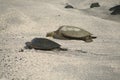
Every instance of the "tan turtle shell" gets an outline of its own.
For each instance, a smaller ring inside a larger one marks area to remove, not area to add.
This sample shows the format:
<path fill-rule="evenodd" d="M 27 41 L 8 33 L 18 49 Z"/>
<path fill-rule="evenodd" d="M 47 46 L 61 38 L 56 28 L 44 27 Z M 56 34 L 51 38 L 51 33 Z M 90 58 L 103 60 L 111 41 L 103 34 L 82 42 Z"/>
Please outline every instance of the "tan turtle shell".
<path fill-rule="evenodd" d="M 72 26 L 62 26 L 58 29 L 59 31 L 63 36 L 75 38 L 80 38 L 88 36 L 89 36 L 93 35 L 89 32 L 81 28 L 76 27 Z"/>

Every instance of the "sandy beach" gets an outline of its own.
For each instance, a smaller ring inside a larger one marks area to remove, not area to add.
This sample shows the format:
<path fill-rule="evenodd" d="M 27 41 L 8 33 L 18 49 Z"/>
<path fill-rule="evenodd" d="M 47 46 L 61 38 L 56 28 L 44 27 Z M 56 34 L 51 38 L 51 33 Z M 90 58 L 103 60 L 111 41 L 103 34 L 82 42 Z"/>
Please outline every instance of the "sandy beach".
<path fill-rule="evenodd" d="M 120 0 L 0 0 L 0 80 L 119 80 L 120 78 L 120 15 L 111 15 L 109 9 L 110 8 L 116 5 L 120 5 Z M 46 37 L 46 33 L 57 30 L 61 25 L 67 25 L 74 26 L 85 29 L 98 37 L 92 41 L 94 42 L 87 43 L 83 41 L 79 40 L 62 40 Z M 24 48 L 26 42 L 31 40 L 36 37 L 41 38 L 46 38 L 56 42 L 60 44 L 62 48 L 68 48 L 68 51 L 51 51 L 35 50 L 33 49 L 29 50 Z M 90 5 L 95 2 L 98 2 L 100 5 L 100 7 L 90 8 Z M 65 8 L 67 2 L 75 8 L 71 9 Z M 23 49 L 23 52 L 20 50 Z"/>

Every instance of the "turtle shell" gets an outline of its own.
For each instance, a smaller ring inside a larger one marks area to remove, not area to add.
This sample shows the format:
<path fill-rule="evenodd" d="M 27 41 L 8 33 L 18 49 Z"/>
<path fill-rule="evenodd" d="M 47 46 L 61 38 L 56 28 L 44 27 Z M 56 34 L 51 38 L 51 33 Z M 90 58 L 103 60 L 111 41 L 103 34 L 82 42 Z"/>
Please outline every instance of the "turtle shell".
<path fill-rule="evenodd" d="M 31 42 L 31 47 L 35 49 L 42 50 L 50 50 L 58 48 L 60 48 L 61 45 L 51 40 L 43 38 L 34 38 Z"/>
<path fill-rule="evenodd" d="M 62 35 L 66 37 L 77 38 L 82 38 L 88 36 L 89 36 L 93 35 L 89 32 L 81 28 L 76 27 L 72 26 L 62 26 L 59 31 Z"/>

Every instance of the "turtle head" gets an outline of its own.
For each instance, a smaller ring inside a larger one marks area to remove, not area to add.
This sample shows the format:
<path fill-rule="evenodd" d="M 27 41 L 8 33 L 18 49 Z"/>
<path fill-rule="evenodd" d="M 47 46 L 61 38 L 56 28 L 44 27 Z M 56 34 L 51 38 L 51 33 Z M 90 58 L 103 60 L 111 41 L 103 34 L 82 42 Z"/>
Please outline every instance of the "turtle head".
<path fill-rule="evenodd" d="M 32 49 L 32 45 L 31 42 L 26 42 L 25 44 L 27 45 L 23 48 L 28 49 Z"/>
<path fill-rule="evenodd" d="M 46 37 L 53 37 L 55 32 L 50 32 L 48 33 L 47 33 Z"/>

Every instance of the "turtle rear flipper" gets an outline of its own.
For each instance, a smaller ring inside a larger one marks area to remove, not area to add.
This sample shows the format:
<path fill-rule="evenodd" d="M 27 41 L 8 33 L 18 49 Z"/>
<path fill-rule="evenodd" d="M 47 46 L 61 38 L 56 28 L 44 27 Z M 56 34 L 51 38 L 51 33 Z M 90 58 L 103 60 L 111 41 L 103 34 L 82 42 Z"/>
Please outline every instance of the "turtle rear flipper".
<path fill-rule="evenodd" d="M 58 48 L 62 51 L 68 51 L 68 49 L 66 48 Z"/>
<path fill-rule="evenodd" d="M 91 39 L 96 39 L 98 37 L 94 36 L 88 36 L 86 37 L 85 37 L 82 39 L 86 42 L 92 42 L 93 40 Z"/>

